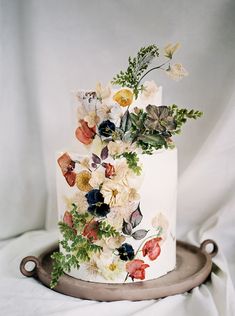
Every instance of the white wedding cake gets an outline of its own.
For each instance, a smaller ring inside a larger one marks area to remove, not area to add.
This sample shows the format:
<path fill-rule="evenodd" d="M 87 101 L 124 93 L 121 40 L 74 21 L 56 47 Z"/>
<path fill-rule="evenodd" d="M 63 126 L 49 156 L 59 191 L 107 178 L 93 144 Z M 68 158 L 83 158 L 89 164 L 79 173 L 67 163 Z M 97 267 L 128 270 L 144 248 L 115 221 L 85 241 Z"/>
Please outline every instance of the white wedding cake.
<path fill-rule="evenodd" d="M 76 142 L 72 147 L 57 153 L 57 193 L 60 235 L 59 251 L 51 255 L 54 260 L 52 275 L 51 288 L 56 285 L 61 274 L 66 273 L 71 276 L 85 281 L 107 283 L 125 283 L 151 280 L 164 275 L 176 267 L 176 237 L 175 233 L 177 188 L 177 152 L 171 136 L 179 133 L 182 125 L 187 119 L 201 117 L 201 112 L 192 110 L 180 109 L 175 105 L 169 106 L 162 105 L 162 88 L 157 86 L 154 81 L 147 81 L 140 85 L 141 76 L 153 58 L 158 56 L 158 49 L 154 44 L 140 50 L 136 58 L 129 60 L 129 66 L 126 72 L 122 72 L 113 79 L 113 85 L 122 85 L 118 90 L 112 85 L 104 87 L 99 83 L 93 91 L 81 91 L 77 92 L 76 123 L 73 137 Z M 169 65 L 166 70 L 172 76 L 182 77 L 187 72 L 181 67 L 170 66 L 172 57 L 177 45 L 164 48 Z M 138 67 L 138 73 L 134 73 Z"/>

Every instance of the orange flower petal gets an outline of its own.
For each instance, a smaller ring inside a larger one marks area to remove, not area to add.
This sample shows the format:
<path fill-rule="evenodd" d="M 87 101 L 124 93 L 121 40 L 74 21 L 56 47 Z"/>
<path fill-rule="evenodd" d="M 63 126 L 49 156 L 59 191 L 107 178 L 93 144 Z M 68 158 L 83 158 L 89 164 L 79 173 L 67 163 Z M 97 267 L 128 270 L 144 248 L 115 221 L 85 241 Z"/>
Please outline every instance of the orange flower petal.
<path fill-rule="evenodd" d="M 67 182 L 71 187 L 75 185 L 76 177 L 76 173 L 74 172 L 67 172 L 64 176 Z"/>
<path fill-rule="evenodd" d="M 87 122 L 83 120 L 80 120 L 81 127 L 84 134 L 87 138 L 90 138 L 94 137 L 95 133 L 94 128 L 96 127 L 94 126 L 91 128 L 89 128 Z"/>
<path fill-rule="evenodd" d="M 81 127 L 78 127 L 75 132 L 76 138 L 81 142 L 86 145 L 90 144 L 91 142 L 92 144 L 92 138 L 88 138 L 84 133 Z"/>
<path fill-rule="evenodd" d="M 68 154 L 69 153 L 65 153 L 57 159 L 57 161 L 60 167 L 63 174 L 64 175 L 68 172 L 74 170 L 75 166 L 75 162 L 72 160 Z"/>

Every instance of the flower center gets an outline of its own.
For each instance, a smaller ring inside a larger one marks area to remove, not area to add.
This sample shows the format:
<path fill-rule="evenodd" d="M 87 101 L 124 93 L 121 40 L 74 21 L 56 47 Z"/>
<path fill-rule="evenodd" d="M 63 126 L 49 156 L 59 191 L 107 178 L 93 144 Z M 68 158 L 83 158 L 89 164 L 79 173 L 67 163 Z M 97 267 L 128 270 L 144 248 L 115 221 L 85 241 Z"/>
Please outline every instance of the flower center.
<path fill-rule="evenodd" d="M 87 185 L 88 184 L 90 179 L 88 177 L 84 177 L 82 180 L 83 185 Z"/>
<path fill-rule="evenodd" d="M 117 195 L 118 194 L 118 190 L 117 189 L 113 189 L 115 190 L 112 190 L 112 196 L 115 198 Z"/>
<path fill-rule="evenodd" d="M 109 266 L 109 268 L 111 271 L 115 271 L 117 268 L 117 264 L 113 263 L 112 262 Z"/>

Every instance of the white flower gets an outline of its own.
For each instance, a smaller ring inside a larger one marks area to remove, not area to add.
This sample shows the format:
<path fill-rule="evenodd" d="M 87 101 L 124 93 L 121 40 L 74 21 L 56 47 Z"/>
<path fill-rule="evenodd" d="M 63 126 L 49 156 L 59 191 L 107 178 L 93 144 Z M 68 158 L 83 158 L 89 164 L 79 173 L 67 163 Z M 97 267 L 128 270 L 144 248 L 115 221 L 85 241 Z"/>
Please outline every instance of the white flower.
<path fill-rule="evenodd" d="M 77 119 L 78 123 L 79 121 L 84 119 L 84 118 L 87 114 L 88 113 L 84 106 L 82 104 L 78 106 L 77 111 Z"/>
<path fill-rule="evenodd" d="M 184 67 L 183 68 L 182 64 L 175 64 L 171 66 L 170 65 L 169 70 L 166 70 L 167 75 L 172 79 L 177 81 L 188 75 L 188 73 Z"/>
<path fill-rule="evenodd" d="M 137 147 L 136 143 L 130 144 L 132 143 L 127 142 L 123 142 L 123 151 L 126 152 L 130 152 L 134 151 Z"/>
<path fill-rule="evenodd" d="M 130 188 L 134 188 L 137 189 L 141 186 L 143 178 L 143 176 L 138 176 L 129 168 L 125 159 L 121 160 L 119 159 L 115 165 L 114 164 L 115 171 L 115 175 L 113 179 L 115 181 L 119 183 L 124 186 L 129 191 Z"/>
<path fill-rule="evenodd" d="M 143 85 L 143 90 L 141 94 L 141 97 L 144 97 L 145 99 L 153 97 L 159 90 L 159 88 L 153 80 L 151 81 L 145 81 Z"/>
<path fill-rule="evenodd" d="M 110 109 L 109 116 L 110 121 L 114 122 L 116 126 L 117 125 L 120 125 L 120 121 L 123 114 L 122 110 L 119 105 L 115 104 L 113 104 Z"/>
<path fill-rule="evenodd" d="M 90 185 L 94 188 L 98 188 L 105 180 L 105 173 L 103 168 L 103 171 L 99 170 L 94 170 L 91 174 L 91 178 L 89 182 Z"/>
<path fill-rule="evenodd" d="M 96 113 L 96 111 L 90 111 L 84 118 L 84 120 L 88 123 L 88 127 L 91 128 L 95 126 L 100 122 L 100 118 Z"/>
<path fill-rule="evenodd" d="M 97 276 L 99 273 L 99 269 L 95 260 L 93 259 L 92 258 L 89 262 L 85 263 L 86 269 L 90 275 L 91 274 L 93 276 Z"/>
<path fill-rule="evenodd" d="M 118 231 L 122 229 L 123 219 L 127 222 L 129 221 L 130 216 L 134 209 L 130 203 L 129 205 L 128 205 L 124 207 L 112 207 L 110 211 L 107 216 L 107 220 L 111 226 L 112 225 Z"/>
<path fill-rule="evenodd" d="M 161 212 L 159 212 L 152 220 L 152 224 L 153 228 L 154 228 L 161 232 L 161 237 L 162 235 L 163 239 L 166 237 L 168 228 L 169 228 L 169 222 L 166 216 Z"/>
<path fill-rule="evenodd" d="M 117 237 L 116 244 L 115 242 L 108 239 L 104 239 L 95 241 L 95 243 L 103 248 L 102 252 L 93 255 L 93 265 L 95 274 L 96 272 L 103 277 L 108 280 L 114 280 L 119 274 L 124 272 L 125 270 L 125 262 L 121 260 L 118 256 L 114 255 L 114 248 L 117 246 L 121 245 L 123 238 L 125 239 L 125 237 L 121 236 Z"/>
<path fill-rule="evenodd" d="M 93 140 L 93 141 L 89 150 L 89 152 L 96 153 L 94 154 L 100 155 L 101 151 L 103 147 L 103 144 L 99 136 L 97 134 L 94 139 Z"/>
<path fill-rule="evenodd" d="M 121 118 L 123 114 L 121 108 L 116 104 L 112 104 L 102 103 L 100 107 L 97 108 L 97 112 L 102 121 L 105 120 L 109 120 L 115 123 L 115 125 L 119 125 L 120 123 Z"/>
<path fill-rule="evenodd" d="M 116 141 L 114 142 L 112 141 L 108 143 L 108 147 L 109 153 L 111 156 L 115 156 L 123 153 L 124 151 L 123 144 L 124 143 L 120 141 Z"/>
<path fill-rule="evenodd" d="M 80 213 L 85 213 L 87 211 L 88 207 L 87 199 L 86 199 L 85 195 L 86 193 L 81 191 L 77 191 L 73 196 L 69 198 L 70 197 L 65 197 L 65 200 L 67 208 L 70 210 L 74 207 L 73 206 L 72 204 L 75 204 L 77 207 L 77 211 Z"/>
<path fill-rule="evenodd" d="M 78 91 L 76 95 L 79 102 L 79 104 L 83 105 L 84 109 L 88 112 L 92 110 L 96 107 L 98 103 L 100 103 L 95 92 L 93 91 L 89 91 L 81 90 L 79 91 Z"/>
<path fill-rule="evenodd" d="M 123 185 L 120 184 L 115 181 L 110 179 L 106 179 L 102 186 L 101 191 L 104 197 L 104 202 L 108 204 L 112 207 L 113 206 L 123 206 L 127 204 L 128 202 L 128 193 Z"/>
<path fill-rule="evenodd" d="M 87 157 L 86 157 L 80 161 L 79 162 L 79 163 L 82 168 L 89 169 L 90 167 L 90 159 Z"/>
<path fill-rule="evenodd" d="M 107 103 L 102 103 L 100 107 L 98 108 L 97 109 L 97 113 L 101 119 L 101 121 L 109 119 L 109 114 L 111 111 L 111 107 L 106 104 Z"/>
<path fill-rule="evenodd" d="M 128 167 L 126 160 L 122 159 L 124 160 L 119 160 L 114 166 L 116 174 L 114 178 L 115 181 L 123 183 L 126 186 L 128 186 L 128 178 L 133 175 L 134 175 L 133 171 Z"/>
<path fill-rule="evenodd" d="M 111 94 L 111 90 L 110 85 L 104 86 L 103 87 L 99 81 L 96 85 L 96 90 L 97 96 L 98 98 L 103 100 L 109 98 Z"/>
<path fill-rule="evenodd" d="M 180 44 L 178 43 L 174 44 L 176 45 L 170 44 L 169 43 L 166 47 L 165 45 L 164 52 L 165 57 L 172 59 L 172 57 L 173 55 L 180 46 Z"/>
<path fill-rule="evenodd" d="M 129 200 L 130 202 L 138 200 L 140 200 L 140 195 L 135 188 L 130 188 L 129 193 Z"/>
<path fill-rule="evenodd" d="M 102 256 L 96 263 L 98 268 L 99 274 L 105 278 L 107 280 L 114 280 L 119 276 L 124 273 L 125 273 L 125 262 L 121 260 L 116 256 L 111 256 L 113 257 L 109 257 L 109 260 L 102 260 Z"/>
<path fill-rule="evenodd" d="M 111 237 L 107 238 L 106 243 L 108 247 L 112 249 L 119 248 L 125 240 L 126 238 L 123 236 L 119 236 L 115 237 Z"/>
<path fill-rule="evenodd" d="M 100 100 L 97 97 L 96 92 L 92 91 L 88 91 L 82 90 L 77 92 L 76 96 L 79 103 L 77 110 L 77 118 L 78 122 L 83 119 L 87 122 L 89 127 L 93 127 L 94 126 L 100 122 L 100 118 L 98 115 L 98 109 L 100 108 L 101 104 Z"/>

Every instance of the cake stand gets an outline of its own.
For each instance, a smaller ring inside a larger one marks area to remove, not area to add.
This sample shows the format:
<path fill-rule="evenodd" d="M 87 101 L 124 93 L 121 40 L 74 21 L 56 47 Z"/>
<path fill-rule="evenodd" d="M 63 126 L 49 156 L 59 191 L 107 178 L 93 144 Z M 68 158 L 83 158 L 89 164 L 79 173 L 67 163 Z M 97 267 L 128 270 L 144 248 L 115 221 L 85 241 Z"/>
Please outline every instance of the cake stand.
<path fill-rule="evenodd" d="M 206 240 L 198 247 L 182 241 L 177 241 L 177 262 L 175 270 L 157 279 L 141 282 L 137 282 L 122 284 L 113 284 L 90 282 L 76 279 L 66 274 L 62 276 L 54 290 L 67 295 L 83 299 L 102 301 L 108 301 L 131 300 L 129 301 L 156 299 L 186 292 L 201 284 L 207 279 L 210 274 L 212 266 L 212 258 L 218 253 L 218 246 L 212 239 Z M 49 288 L 51 278 L 50 276 L 53 261 L 50 256 L 53 252 L 58 250 L 58 244 L 39 255 L 39 257 L 31 256 L 27 256 L 21 261 L 20 268 L 21 273 L 28 277 L 33 277 Z M 33 270 L 29 271 L 25 268 L 28 262 L 32 262 L 36 265 Z M 207 252 L 206 247 L 210 244 L 214 247 L 211 252 Z"/>

